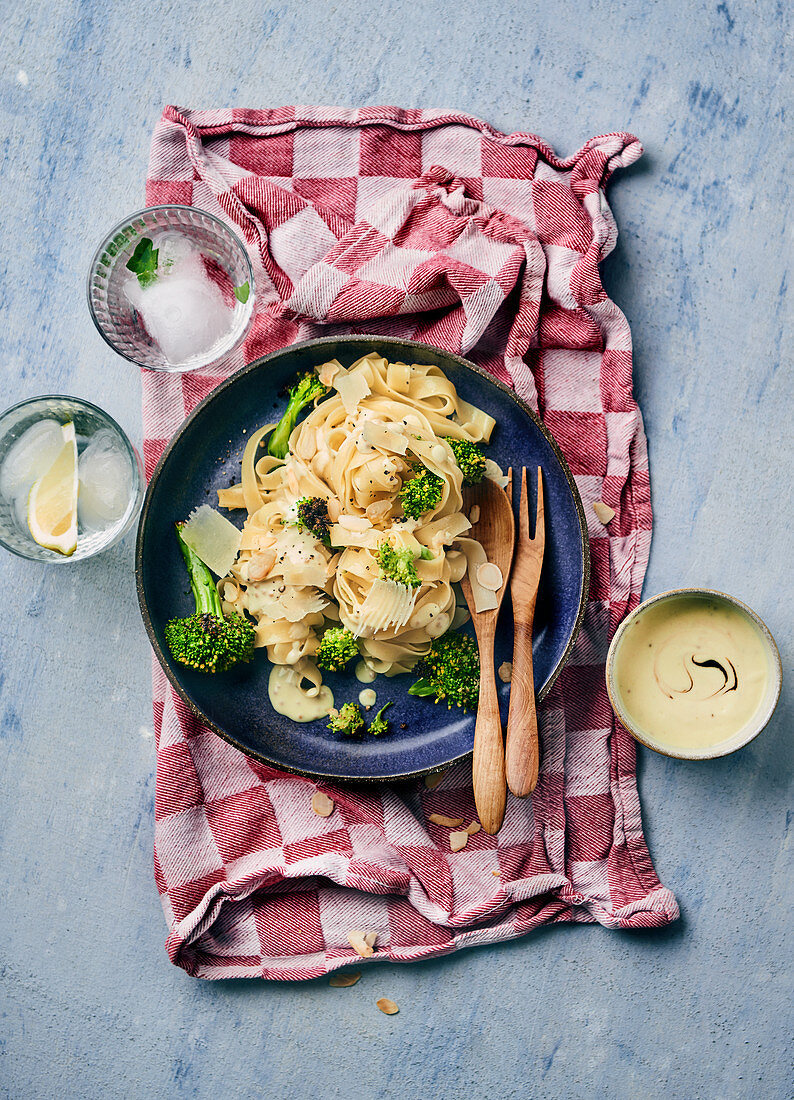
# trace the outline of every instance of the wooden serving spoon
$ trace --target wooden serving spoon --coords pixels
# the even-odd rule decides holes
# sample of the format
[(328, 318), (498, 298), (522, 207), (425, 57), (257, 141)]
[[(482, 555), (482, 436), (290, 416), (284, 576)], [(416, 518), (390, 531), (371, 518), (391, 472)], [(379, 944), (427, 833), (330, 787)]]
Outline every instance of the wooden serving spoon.
[(499, 609), (509, 580), (515, 537), (515, 522), (510, 499), (491, 479), (484, 479), (481, 484), (465, 489), (465, 508), (470, 517), (475, 506), (480, 507), (477, 522), (472, 525), (471, 537), (481, 544), (489, 562), (499, 567), (504, 582), (496, 593), (497, 607), (490, 610), (477, 613), (468, 574), (462, 579), (461, 586), (470, 611), (478, 645), (480, 660), (480, 687), (474, 739), (473, 778), (475, 801), (481, 824), (486, 833), (493, 835), (498, 832), (504, 817), (506, 797), (504, 746), (496, 687), (494, 663), (494, 642)]

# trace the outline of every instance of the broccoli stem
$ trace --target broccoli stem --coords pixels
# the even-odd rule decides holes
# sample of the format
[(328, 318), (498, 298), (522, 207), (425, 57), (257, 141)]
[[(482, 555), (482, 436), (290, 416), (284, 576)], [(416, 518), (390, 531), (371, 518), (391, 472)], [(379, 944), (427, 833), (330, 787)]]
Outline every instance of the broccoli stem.
[(268, 443), (268, 452), (271, 456), (281, 459), (285, 459), (288, 449), (288, 441), (291, 434), (296, 425), (299, 414), (303, 406), (299, 403), (291, 402), (281, 420), (271, 434)]
[(196, 605), (196, 614), (209, 613), (223, 619), (223, 613), (220, 598), (215, 581), (209, 569), (184, 541), (181, 532), (184, 523), (176, 522), (175, 527), (180, 548), (187, 570)]
[(327, 388), (312, 371), (307, 371), (299, 377), (290, 389), (288, 405), (281, 419), (270, 435), (268, 443), (268, 454), (282, 460), (287, 456), (289, 438), (296, 425), (302, 410), (316, 399), (327, 394)]

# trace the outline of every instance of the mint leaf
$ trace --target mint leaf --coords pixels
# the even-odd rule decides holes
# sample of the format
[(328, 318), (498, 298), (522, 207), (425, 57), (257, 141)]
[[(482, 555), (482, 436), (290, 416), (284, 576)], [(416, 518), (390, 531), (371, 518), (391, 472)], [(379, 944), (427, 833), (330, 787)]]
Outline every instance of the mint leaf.
[(420, 558), (423, 560), (434, 560), (434, 554), (426, 547), (422, 547), (420, 554)]
[(150, 271), (146, 270), (138, 273), (138, 280), (141, 287), (146, 288), (150, 286), (155, 282), (156, 282), (158, 277), (155, 271)]
[(151, 239), (145, 237), (140, 240), (126, 266), (131, 271), (137, 275), (139, 283), (142, 288), (150, 287), (157, 277), (157, 271), (159, 250), (153, 248), (153, 243)]
[(435, 694), (435, 690), (428, 680), (424, 679), (420, 679), (408, 689), (409, 695), (425, 697)]
[(250, 291), (249, 282), (247, 281), (239, 287), (234, 287), (234, 293), (237, 300), (244, 304), (248, 301)]

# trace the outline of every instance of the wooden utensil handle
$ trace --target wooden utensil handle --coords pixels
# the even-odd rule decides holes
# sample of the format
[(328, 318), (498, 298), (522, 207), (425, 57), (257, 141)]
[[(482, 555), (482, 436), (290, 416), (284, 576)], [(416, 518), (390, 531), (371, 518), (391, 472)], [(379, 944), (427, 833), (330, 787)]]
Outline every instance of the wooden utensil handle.
[(506, 763), (505, 767), (507, 784), (512, 794), (522, 798), (534, 790), (537, 784), (539, 768), (539, 746), (532, 652), (532, 635), (533, 615), (528, 622), (514, 622), (515, 634), (510, 698), (507, 730)]
[(473, 781), (475, 800), (480, 822), (486, 833), (493, 835), (497, 833), (503, 821), (506, 799), (504, 760), (504, 747), (495, 680), (493, 653), (494, 640), (492, 635), (480, 641), (480, 691), (475, 731), (473, 765)]

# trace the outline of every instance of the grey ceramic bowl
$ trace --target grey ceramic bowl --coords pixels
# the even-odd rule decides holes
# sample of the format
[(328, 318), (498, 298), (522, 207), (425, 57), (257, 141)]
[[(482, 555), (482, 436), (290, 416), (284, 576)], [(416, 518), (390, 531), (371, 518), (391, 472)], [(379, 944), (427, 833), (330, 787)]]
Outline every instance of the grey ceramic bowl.
[[(769, 722), (779, 699), (782, 682), (782, 667), (778, 648), (767, 626), (753, 610), (737, 599), (720, 591), (698, 588), (682, 588), (663, 592), (643, 602), (621, 623), (609, 647), (606, 664), (606, 684), (613, 710), (623, 726), (640, 743), (660, 754), (677, 759), (696, 760), (712, 759), (731, 754), (752, 741)], [(627, 631), (648, 609), (661, 603), (691, 597), (700, 597), (729, 605), (743, 613), (756, 627), (768, 660), (768, 680), (765, 694), (753, 717), (732, 736), (704, 750), (674, 751), (669, 746), (660, 743), (633, 722), (626, 712), (616, 681), (615, 671), (616, 657)]]

